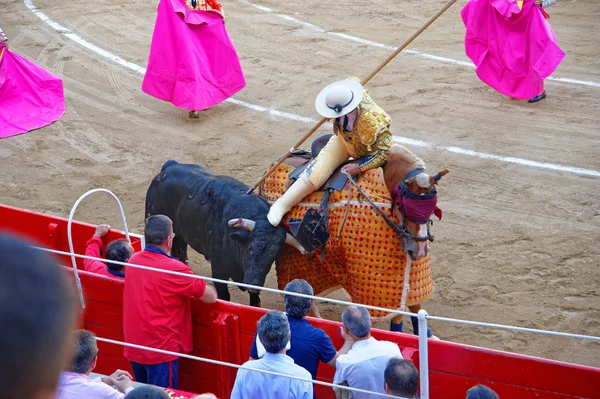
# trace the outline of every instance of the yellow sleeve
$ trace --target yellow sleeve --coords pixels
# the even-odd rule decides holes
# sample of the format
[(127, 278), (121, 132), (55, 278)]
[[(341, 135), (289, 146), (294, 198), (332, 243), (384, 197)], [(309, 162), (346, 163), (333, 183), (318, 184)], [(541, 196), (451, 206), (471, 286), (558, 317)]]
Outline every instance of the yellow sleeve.
[(376, 149), (374, 153), (361, 158), (359, 165), (360, 171), (362, 172), (385, 165), (388, 159), (390, 149), (393, 144), (393, 139), (392, 134), (388, 128), (386, 128), (380, 132), (376, 141), (375, 145), (374, 145)]

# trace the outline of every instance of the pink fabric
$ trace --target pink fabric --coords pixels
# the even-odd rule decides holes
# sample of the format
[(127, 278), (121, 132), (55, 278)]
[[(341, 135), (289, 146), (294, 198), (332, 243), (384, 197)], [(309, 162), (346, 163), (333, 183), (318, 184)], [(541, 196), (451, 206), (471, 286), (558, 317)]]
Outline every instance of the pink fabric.
[(146, 93), (162, 100), (168, 101), (178, 107), (193, 110), (200, 110), (209, 108), (232, 96), (243, 88), (246, 83), (238, 57), (226, 31), (221, 14), (215, 11), (190, 10), (185, 4), (184, 0), (162, 0), (159, 5), (157, 18), (150, 51), (149, 62), (141, 89)]
[(476, 73), (482, 81), (503, 94), (517, 99), (528, 99), (536, 96), (544, 90), (544, 80), (554, 72), (564, 58), (565, 54), (558, 45), (557, 38), (545, 18), (541, 7), (535, 5), (533, 0), (525, 0), (521, 11), (514, 0), (470, 0), (465, 6), (461, 13), (466, 28), (465, 47), (467, 55), (476, 65)]
[(425, 199), (422, 198), (416, 199), (407, 198), (402, 196), (401, 188), (398, 186), (391, 191), (392, 204), (396, 204), (401, 212), (403, 212), (408, 218), (418, 222), (430, 219), (431, 215), (434, 214), (441, 220), (442, 216), (442, 210), (437, 207), (437, 196)]
[(65, 106), (62, 80), (39, 66), (12, 52), (0, 44), (0, 139), (27, 132), (47, 125), (61, 118), (65, 111)]

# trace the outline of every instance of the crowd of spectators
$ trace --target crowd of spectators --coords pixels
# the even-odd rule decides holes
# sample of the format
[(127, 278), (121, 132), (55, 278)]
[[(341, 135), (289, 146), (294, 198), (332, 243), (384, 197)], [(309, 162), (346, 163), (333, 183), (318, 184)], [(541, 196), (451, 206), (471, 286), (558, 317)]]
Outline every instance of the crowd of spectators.
[[(77, 308), (73, 287), (52, 258), (20, 241), (0, 235), (0, 374), (0, 399), (169, 399), (163, 388), (178, 388), (178, 356), (125, 347), (124, 353), (134, 371), (116, 370), (113, 374), (92, 379), (90, 375), (96, 366), (99, 353), (95, 335), (90, 331), (76, 330)], [(372, 399), (382, 396), (349, 390), (345, 387), (409, 399), (417, 398), (419, 375), (414, 365), (403, 358), (397, 343), (378, 340), (371, 336), (371, 321), (368, 311), (364, 307), (350, 306), (343, 312), (340, 333), (345, 342), (337, 351), (330, 337), (321, 329), (313, 327), (306, 317), (313, 305), (313, 300), (284, 294), (285, 312), (269, 311), (259, 321), (247, 362), (237, 371), (231, 399), (260, 398), (316, 398), (313, 382), (321, 362), (335, 370), (334, 383), (343, 387), (334, 389), (337, 398)], [(135, 268), (124, 271), (111, 266), (110, 259), (193, 275), (189, 266), (169, 256), (174, 234), (171, 220), (164, 215), (149, 217), (145, 226), (146, 249), (135, 254), (127, 241), (113, 241), (107, 246), (106, 262), (88, 263), (85, 269), (114, 278), (125, 277), (123, 299), (123, 328), (126, 342), (177, 353), (189, 353), (193, 349), (190, 301), (194, 297), (208, 304), (217, 302), (216, 291), (201, 280)], [(102, 248), (101, 238), (110, 228), (102, 224), (87, 245), (86, 252), (99, 258)], [(491, 388), (479, 385), (467, 391), (467, 399), (499, 399)], [(295, 280), (286, 285), (285, 292), (313, 295), (312, 287), (304, 280)], [(197, 399), (217, 399), (213, 394), (202, 394)], [(135, 386), (135, 382), (149, 385)]]

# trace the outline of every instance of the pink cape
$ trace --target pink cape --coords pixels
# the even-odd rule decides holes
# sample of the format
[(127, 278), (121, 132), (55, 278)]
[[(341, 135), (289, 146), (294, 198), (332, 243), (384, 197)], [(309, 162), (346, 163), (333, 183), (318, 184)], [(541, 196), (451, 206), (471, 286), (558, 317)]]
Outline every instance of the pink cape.
[(503, 94), (517, 99), (528, 99), (536, 96), (544, 90), (544, 80), (554, 72), (564, 58), (565, 54), (558, 45), (557, 38), (545, 18), (541, 7), (535, 5), (533, 0), (525, 0), (521, 11), (515, 0), (470, 0), (462, 10), (461, 14), (466, 27), (465, 44), (466, 53), (476, 66), (476, 73), (482, 81)]
[(65, 111), (65, 106), (62, 80), (39, 66), (12, 52), (0, 44), (0, 139), (27, 132), (47, 125), (61, 118)]
[(200, 110), (209, 108), (232, 96), (243, 88), (246, 84), (240, 63), (233, 45), (227, 34), (221, 14), (215, 11), (190, 10), (185, 4), (184, 0), (160, 0), (157, 18), (151, 46), (148, 65), (142, 86), (144, 92), (159, 99), (170, 102), (176, 106), (191, 110)]

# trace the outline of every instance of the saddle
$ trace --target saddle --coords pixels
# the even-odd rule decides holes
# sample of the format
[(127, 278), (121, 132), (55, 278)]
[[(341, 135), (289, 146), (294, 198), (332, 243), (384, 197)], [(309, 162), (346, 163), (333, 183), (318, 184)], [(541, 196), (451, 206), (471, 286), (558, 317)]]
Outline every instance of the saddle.
[[(284, 162), (291, 167), (295, 168), (288, 176), (290, 180), (286, 186), (289, 188), (301, 175), (312, 160), (317, 157), (320, 152), (325, 146), (333, 135), (334, 134), (325, 134), (315, 139), (311, 145), (311, 151), (309, 152), (305, 150), (297, 150)], [(348, 181), (348, 177), (341, 173), (341, 169), (346, 165), (352, 163), (358, 163), (358, 161), (354, 160), (345, 163), (338, 167), (330, 177), (317, 191), (326, 191), (330, 189), (341, 191)]]
[[(324, 258), (325, 246), (330, 237), (327, 220), (328, 208), (327, 206), (330, 194), (333, 190), (341, 191), (348, 181), (348, 177), (342, 174), (341, 170), (343, 166), (349, 163), (355, 163), (358, 161), (349, 161), (340, 166), (318, 190), (325, 192), (323, 199), (318, 211), (314, 209), (309, 209), (305, 214), (302, 219), (293, 218), (289, 220), (288, 224), (294, 237), (301, 243), (308, 253), (320, 248), (321, 250), (321, 263)], [(317, 157), (320, 152), (325, 146), (333, 134), (325, 134), (314, 140), (311, 146), (311, 151), (300, 150), (296, 151), (284, 162), (295, 169), (288, 176), (290, 181), (285, 187), (290, 187), (302, 174), (311, 161)]]

